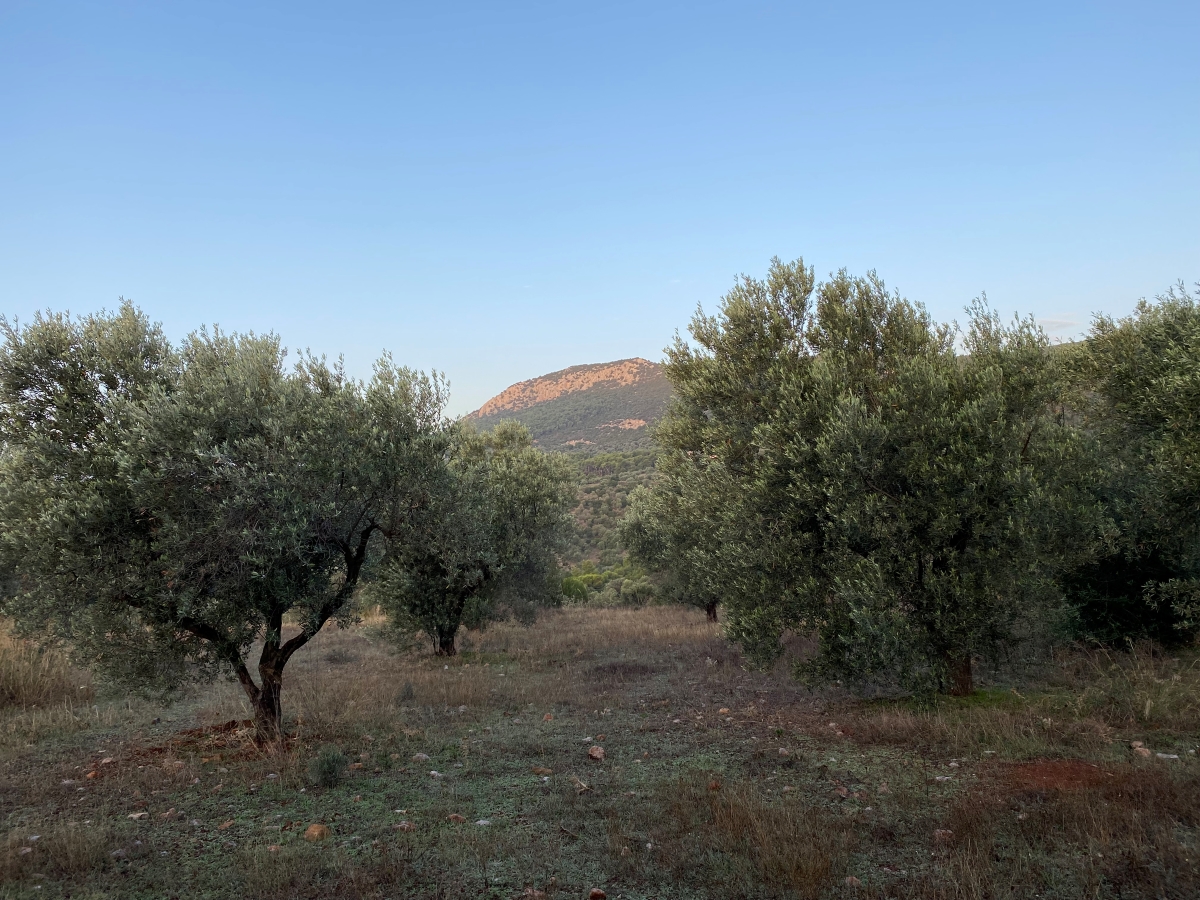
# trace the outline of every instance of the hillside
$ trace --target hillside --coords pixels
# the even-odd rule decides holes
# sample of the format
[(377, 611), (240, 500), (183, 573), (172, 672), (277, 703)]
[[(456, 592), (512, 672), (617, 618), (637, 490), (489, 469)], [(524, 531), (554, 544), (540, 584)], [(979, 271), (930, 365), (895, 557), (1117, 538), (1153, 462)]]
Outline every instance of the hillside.
[(661, 416), (672, 391), (659, 365), (644, 359), (634, 358), (614, 362), (575, 366), (512, 385), (467, 417), (483, 429), (502, 421), (516, 418), (528, 427), (537, 445), (543, 449), (567, 451), (586, 454), (645, 449), (651, 447), (650, 428)]

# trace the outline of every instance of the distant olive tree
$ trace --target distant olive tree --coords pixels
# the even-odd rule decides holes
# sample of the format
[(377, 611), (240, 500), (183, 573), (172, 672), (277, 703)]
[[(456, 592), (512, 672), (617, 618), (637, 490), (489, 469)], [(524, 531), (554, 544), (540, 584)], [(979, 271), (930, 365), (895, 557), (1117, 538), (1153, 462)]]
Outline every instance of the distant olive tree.
[(409, 520), (402, 538), (391, 546), (377, 582), (372, 587), (372, 599), (391, 615), (393, 627), (402, 635), (423, 634), (431, 640), (437, 655), (455, 655), (459, 626), (482, 627), (494, 619), (511, 614), (523, 622), (532, 620), (538, 606), (561, 603), (563, 592), (558, 556), (570, 535), (569, 511), (575, 500), (574, 477), (564, 458), (534, 449), (528, 432), (520, 423), (501, 422), (490, 432), (478, 433), (467, 423), (459, 423), (453, 432), (442, 465), (432, 483), (428, 504)]
[[(922, 308), (889, 293), (874, 275), (857, 279), (842, 272), (819, 286), (803, 263), (775, 262), (765, 280), (745, 278), (724, 298), (717, 316), (695, 315), (690, 328), (696, 347), (677, 338), (664, 367), (676, 395), (657, 433), (661, 448), (654, 488), (636, 495), (623, 533), (636, 559), (667, 568), (683, 590), (709, 602), (722, 601), (728, 613), (727, 632), (759, 663), (776, 658), (785, 630), (815, 634), (819, 652), (800, 670), (805, 677), (966, 693), (973, 689), (972, 657), (1008, 646), (1060, 600), (1053, 579), (1069, 554), (1085, 552), (1096, 510), (1078, 488), (1078, 436), (1062, 420), (1055, 360), (1042, 333), (1028, 320), (1005, 326), (982, 304), (973, 305), (965, 333), (933, 322)], [(955, 352), (960, 336), (967, 354)]]
[[(442, 384), (382, 360), (368, 385), (348, 379), (340, 369), (308, 357), (288, 371), (277, 338), (200, 331), (175, 348), (142, 314), (126, 303), (117, 314), (78, 318), (47, 313), (25, 326), (3, 322), (0, 373), (3, 446), (0, 450), (0, 562), (9, 578), (3, 609), (28, 635), (65, 642), (100, 672), (143, 690), (167, 689), (225, 671), (237, 678), (252, 705), (259, 738), (272, 741), (280, 735), (282, 676), (289, 659), (332, 618), (347, 618), (366, 568), (428, 500), (428, 479), (444, 452)], [(260, 643), (255, 674), (248, 655)], [(285, 615), (300, 627), (286, 636)]]

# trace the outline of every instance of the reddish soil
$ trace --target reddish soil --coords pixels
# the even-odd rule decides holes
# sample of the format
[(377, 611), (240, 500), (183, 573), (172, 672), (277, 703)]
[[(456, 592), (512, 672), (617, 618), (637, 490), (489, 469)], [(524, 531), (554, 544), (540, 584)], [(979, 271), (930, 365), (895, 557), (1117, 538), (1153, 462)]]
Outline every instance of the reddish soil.
[(998, 772), (1000, 780), (1014, 790), (1050, 790), (1067, 791), (1093, 787), (1108, 782), (1114, 775), (1093, 764), (1077, 759), (1044, 759), (1021, 763), (1001, 763)]

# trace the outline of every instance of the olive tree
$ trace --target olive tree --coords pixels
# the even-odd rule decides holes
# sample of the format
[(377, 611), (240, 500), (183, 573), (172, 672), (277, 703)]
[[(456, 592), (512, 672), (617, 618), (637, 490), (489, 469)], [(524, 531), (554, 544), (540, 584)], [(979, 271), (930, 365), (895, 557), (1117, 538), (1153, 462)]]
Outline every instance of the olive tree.
[[(27, 634), (64, 642), (102, 673), (143, 690), (167, 689), (224, 672), (239, 680), (251, 704), (259, 738), (271, 741), (280, 735), (282, 677), (289, 659), (331, 619), (351, 615), (353, 597), (367, 567), (425, 502), (428, 478), (442, 452), (442, 384), (382, 360), (366, 386), (318, 359), (304, 358), (289, 371), (277, 338), (200, 331), (174, 349), (159, 330), (127, 303), (116, 315), (41, 315), (25, 327), (3, 322), (0, 385), (4, 445), (0, 462), (0, 561), (9, 577), (4, 609)], [(249, 655), (257, 644), (259, 657), (252, 673)], [(297, 628), (285, 634), (285, 616)]]
[(967, 354), (956, 353), (956, 328), (935, 324), (922, 308), (889, 293), (874, 275), (858, 279), (841, 272), (820, 286), (803, 264), (774, 261), (766, 280), (743, 278), (723, 300), (717, 316), (696, 315), (690, 328), (695, 347), (677, 337), (664, 366), (676, 395), (658, 432), (660, 474), (653, 488), (636, 496), (625, 532), (630, 547), (645, 563), (663, 565), (695, 591), (726, 603), (729, 635), (760, 663), (775, 658), (787, 630), (815, 634), (820, 650), (801, 669), (807, 677), (967, 693), (973, 689), (972, 656), (1009, 645), (1034, 618), (1056, 600), (1053, 577), (1061, 554), (1087, 540), (1063, 537), (1090, 515), (1069, 478), (1078, 442), (1054, 406), (1059, 380), (1045, 338), (1030, 321), (1003, 326), (983, 304), (974, 305), (962, 339)]
[(558, 556), (570, 532), (569, 510), (574, 500), (574, 478), (564, 458), (534, 449), (528, 431), (518, 423), (500, 423), (491, 432), (477, 433), (468, 423), (459, 422), (430, 492), (429, 504), (410, 520), (402, 538), (393, 542), (371, 595), (391, 615), (394, 628), (403, 635), (423, 634), (430, 639), (438, 656), (456, 654), (456, 635), (461, 625), (480, 627), (494, 619), (510, 614), (530, 622), (538, 606), (562, 601)]
[(1074, 572), (1069, 583), (1087, 636), (1105, 641), (1147, 636), (1168, 642), (1192, 637), (1200, 628), (1200, 303), (1180, 284), (1152, 302), (1140, 302), (1132, 315), (1121, 319), (1098, 316), (1086, 340), (1074, 346), (1070, 355), (1077, 391), (1072, 399), (1087, 434), (1096, 441), (1096, 467), (1101, 474), (1095, 493), (1114, 523), (1115, 534), (1105, 550)]

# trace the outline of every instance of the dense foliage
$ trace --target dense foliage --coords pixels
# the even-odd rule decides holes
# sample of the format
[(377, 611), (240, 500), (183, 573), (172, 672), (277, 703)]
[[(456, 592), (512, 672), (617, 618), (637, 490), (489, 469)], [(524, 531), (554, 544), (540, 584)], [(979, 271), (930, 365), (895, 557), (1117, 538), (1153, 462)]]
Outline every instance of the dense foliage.
[(423, 634), (430, 638), (438, 655), (453, 655), (456, 651), (455, 637), (461, 625), (478, 627), (509, 613), (526, 622), (532, 618), (537, 605), (555, 602), (561, 597), (558, 559), (570, 525), (568, 513), (574, 497), (573, 473), (564, 459), (534, 450), (528, 431), (516, 422), (502, 422), (490, 432), (478, 434), (470, 426), (458, 425), (452, 431), (447, 465), (439, 469), (422, 509), (409, 518), (402, 540), (394, 541), (370, 596), (391, 614), (393, 625), (402, 634)]
[(1043, 335), (1028, 321), (1005, 327), (981, 304), (971, 308), (962, 355), (955, 351), (956, 330), (933, 323), (922, 308), (887, 293), (879, 279), (839, 275), (819, 286), (802, 262), (785, 265), (776, 260), (766, 280), (744, 279), (724, 298), (718, 316), (696, 315), (690, 328), (697, 347), (677, 339), (665, 368), (677, 395), (659, 429), (659, 478), (652, 490), (637, 493), (623, 531), (636, 559), (668, 569), (682, 591), (704, 604), (722, 600), (729, 611), (729, 634), (760, 662), (774, 658), (785, 631), (813, 632), (819, 637), (819, 653), (803, 667), (808, 676), (966, 692), (972, 690), (972, 657), (1001, 651), (1053, 607), (1053, 575), (1083, 550), (1099, 512), (1084, 488), (1077, 434), (1065, 424), (1054, 361)]
[(1089, 336), (1072, 354), (1076, 406), (1084, 430), (1095, 442), (1095, 468), (1102, 474), (1095, 492), (1113, 521), (1113, 533), (1097, 557), (1073, 573), (1067, 582), (1079, 612), (1082, 632), (1090, 638), (1108, 641), (1148, 636), (1168, 643), (1191, 637), (1200, 627), (1200, 310), (1195, 299), (1181, 285), (1152, 303), (1143, 302), (1124, 320), (1098, 317)]
[[(127, 304), (118, 313), (74, 320), (62, 315), (40, 316), (23, 328), (4, 322), (0, 364), (0, 403), (4, 441), (0, 464), (0, 562), (8, 584), (2, 607), (28, 634), (65, 641), (103, 673), (144, 689), (167, 688), (225, 671), (237, 676), (254, 709), (260, 737), (272, 740), (279, 732), (283, 670), (289, 659), (331, 619), (351, 616), (356, 590), (379, 559), (415, 559), (443, 550), (430, 516), (446, 512), (446, 491), (485, 443), (466, 441), (443, 420), (443, 383), (381, 360), (367, 385), (350, 379), (338, 368), (307, 356), (289, 371), (276, 338), (198, 332), (175, 348), (140, 314)], [(486, 484), (460, 494), (455, 522), (472, 522), (471, 502), (483, 517), (496, 515)], [(520, 560), (524, 530), (511, 528), (504, 559)], [(255, 679), (247, 657), (261, 643)], [(285, 616), (299, 633), (284, 637)], [(495, 439), (520, 445), (519, 436)]]

